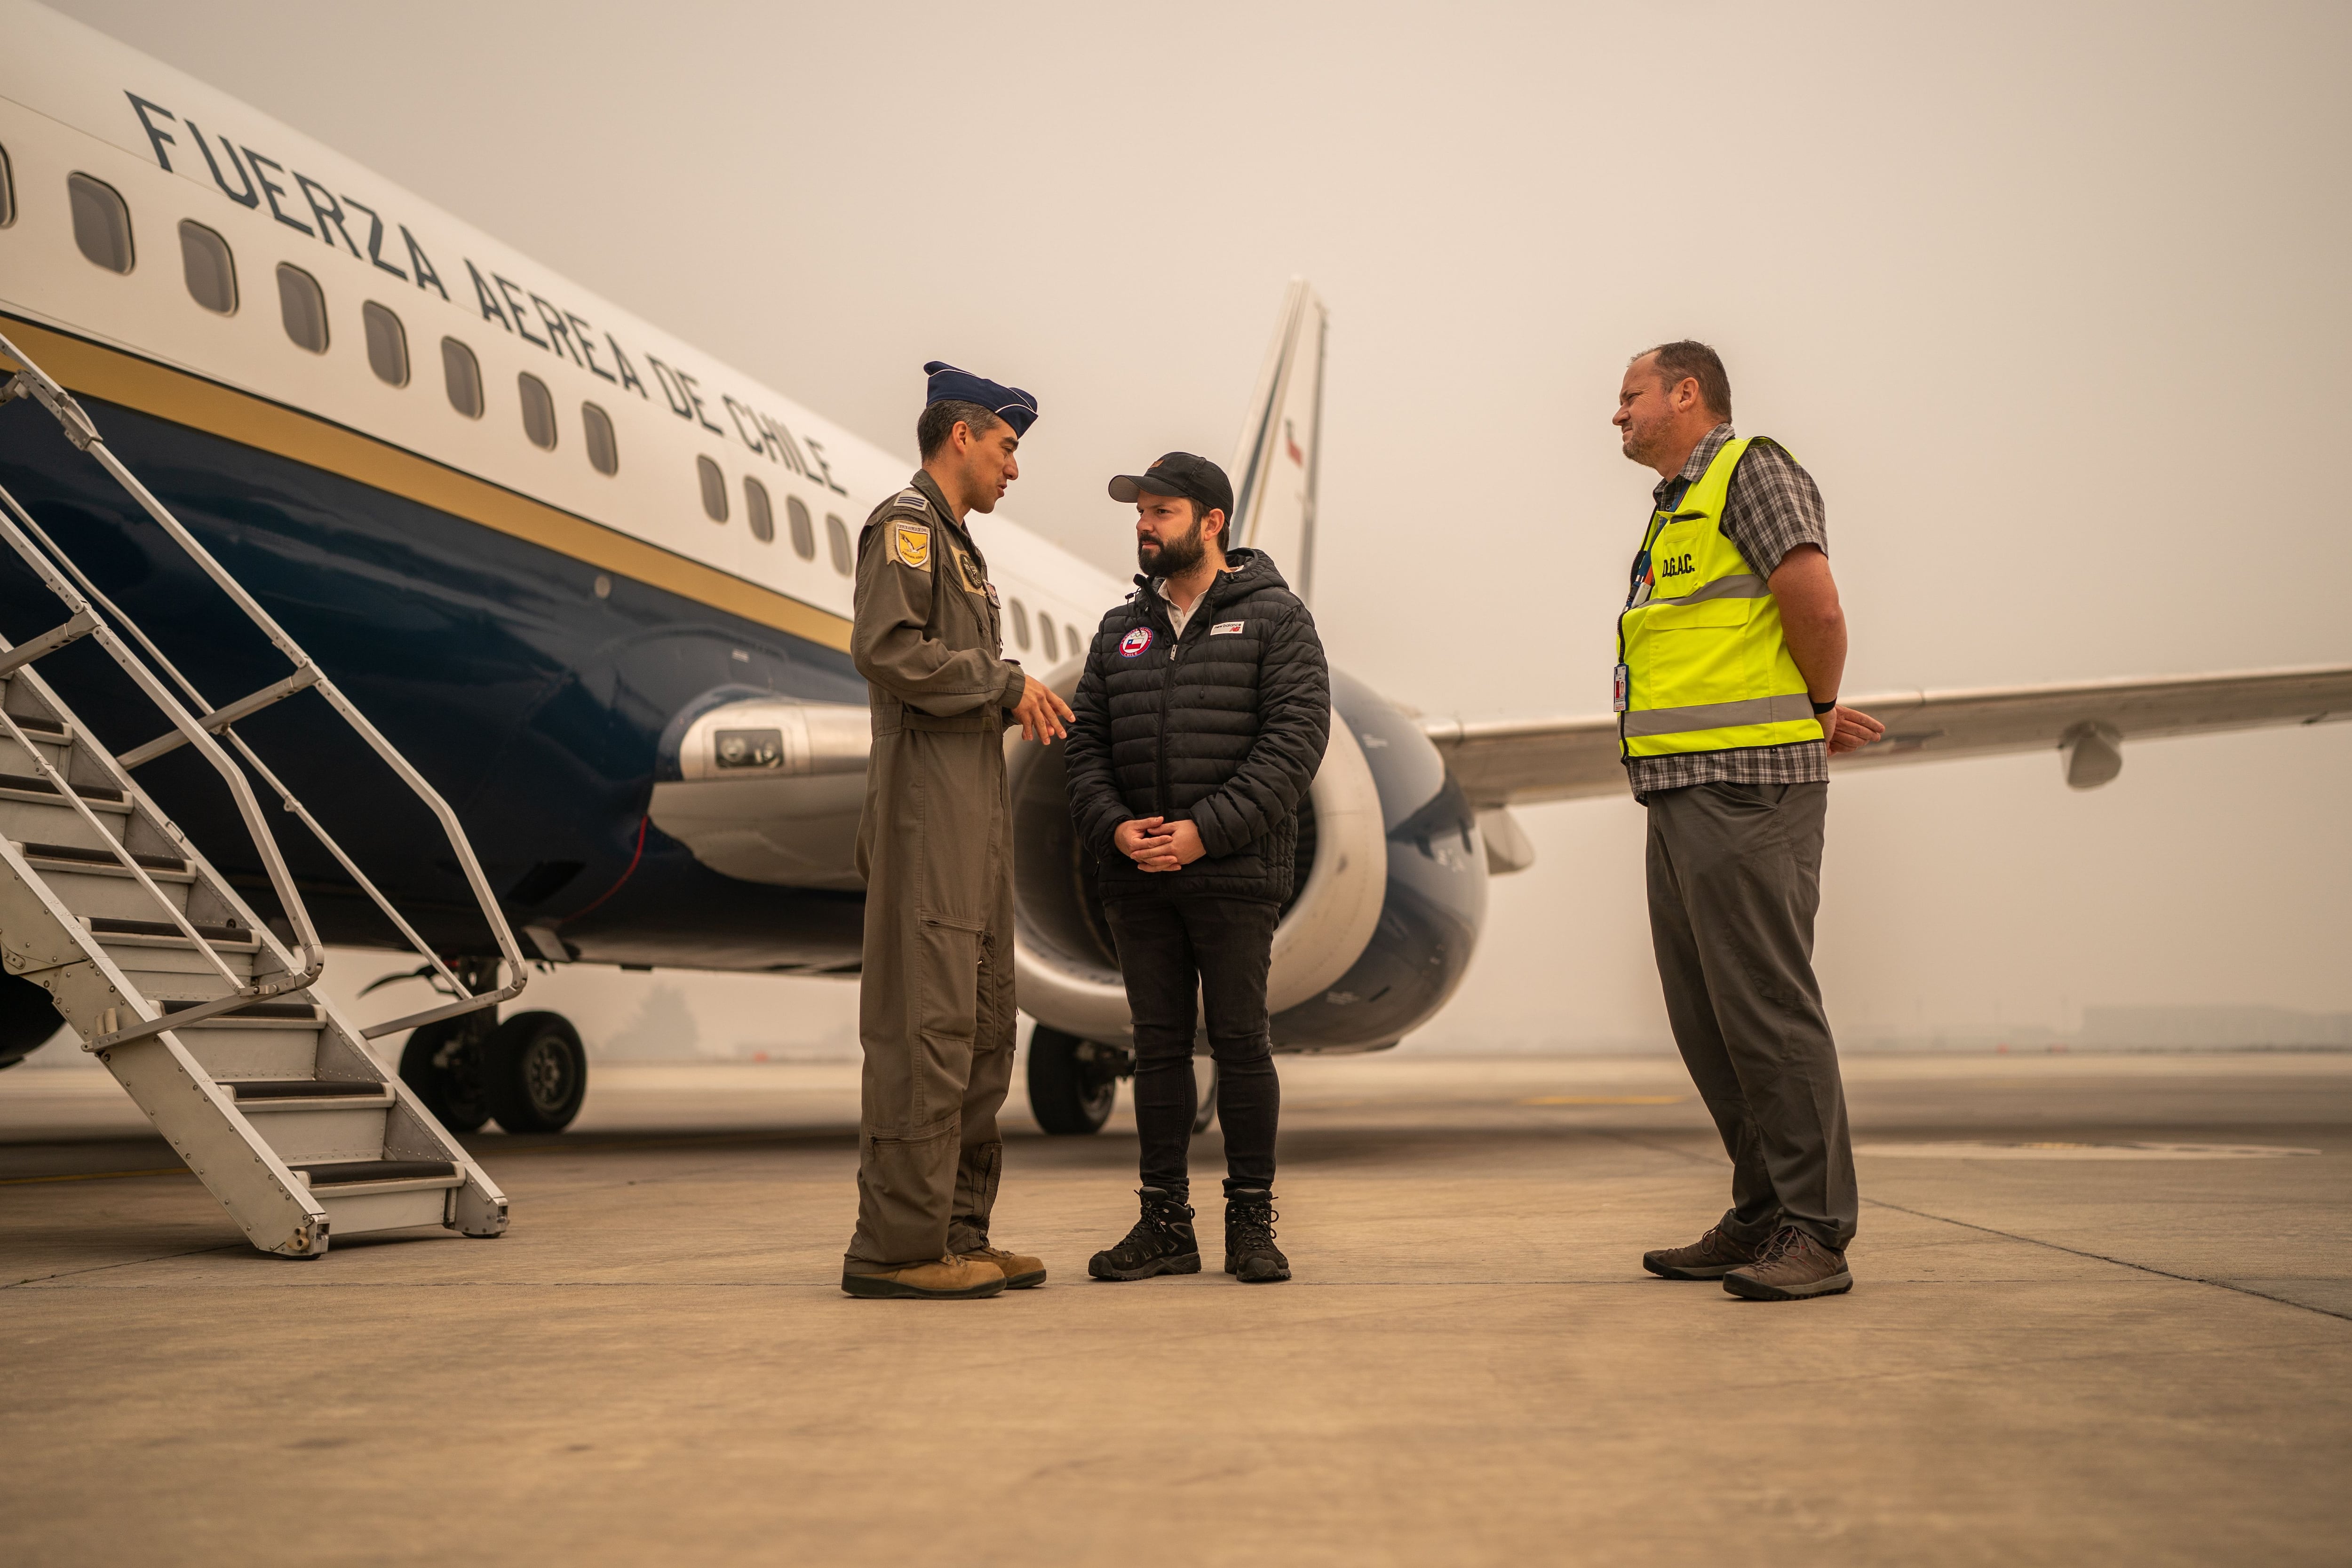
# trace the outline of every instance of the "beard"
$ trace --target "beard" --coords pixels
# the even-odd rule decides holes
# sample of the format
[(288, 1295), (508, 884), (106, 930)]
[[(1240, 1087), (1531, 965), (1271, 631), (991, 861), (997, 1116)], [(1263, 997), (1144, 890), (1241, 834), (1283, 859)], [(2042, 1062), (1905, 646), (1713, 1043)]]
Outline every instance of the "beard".
[(1183, 536), (1162, 542), (1145, 541), (1138, 542), (1139, 567), (1148, 575), (1165, 578), (1182, 574), (1201, 563), (1206, 554), (1201, 522), (1197, 518), (1190, 531)]
[(1643, 466), (1654, 466), (1654, 458), (1664, 444), (1655, 429), (1645, 431), (1637, 426), (1627, 431), (1621, 448), (1624, 457)]

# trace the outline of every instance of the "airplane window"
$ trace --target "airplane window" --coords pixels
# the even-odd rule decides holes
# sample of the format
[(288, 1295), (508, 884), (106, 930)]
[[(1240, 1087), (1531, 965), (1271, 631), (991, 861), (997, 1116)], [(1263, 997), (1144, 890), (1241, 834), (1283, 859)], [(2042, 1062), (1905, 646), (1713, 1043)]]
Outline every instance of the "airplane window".
[(192, 298), (204, 309), (225, 315), (235, 313), (238, 304), (233, 257), (226, 241), (215, 230), (190, 220), (184, 220), (179, 226), (185, 284)]
[(1050, 617), (1041, 611), (1037, 616), (1037, 623), (1045, 654), (1048, 660), (1058, 660), (1060, 657), (1055, 626)]
[(1016, 598), (1008, 601), (1015, 642), (1020, 648), (1026, 650), (1031, 645), (1028, 616), (1025, 607), (1021, 601)]
[(723, 475), (718, 465), (707, 457), (698, 457), (696, 460), (703, 506), (708, 516), (715, 522), (725, 523), (729, 514), (727, 492)]
[(330, 344), (324, 297), (316, 280), (308, 272), (283, 262), (276, 268), (283, 324), (290, 341), (310, 352), (323, 354)]
[(111, 186), (78, 172), (68, 177), (69, 202), (75, 238), (80, 252), (92, 263), (119, 273), (128, 274), (135, 264), (130, 216), (123, 200)]
[(13, 224), (15, 216), (13, 184), (9, 162), (5, 147), (0, 147), (0, 227), (5, 227)]
[(557, 444), (555, 412), (551, 394), (543, 382), (529, 373), (520, 373), (518, 377), (523, 421), (528, 439), (543, 449), (553, 450)]
[(614, 427), (606, 412), (593, 403), (583, 403), (582, 409), (584, 440), (592, 466), (599, 472), (609, 476), (616, 474), (618, 466), (617, 445)]
[(829, 514), (826, 519), (827, 533), (832, 563), (837, 574), (849, 576), (853, 571), (853, 558), (845, 524), (840, 517)]
[(442, 342), (442, 355), (448, 399), (455, 409), (468, 418), (480, 418), (485, 407), (482, 384), (478, 362), (468, 347), (456, 339), (445, 337)]
[(381, 380), (395, 387), (407, 385), (410, 375), (409, 359), (404, 327), (394, 311), (373, 301), (363, 302), (362, 316), (370, 366)]
[(772, 542), (774, 535), (772, 510), (769, 496), (763, 485), (758, 479), (746, 476), (745, 484), (748, 524), (754, 538), (761, 543)]
[(787, 495), (787, 508), (793, 548), (804, 560), (814, 559), (815, 552), (814, 528), (810, 511), (798, 497)]

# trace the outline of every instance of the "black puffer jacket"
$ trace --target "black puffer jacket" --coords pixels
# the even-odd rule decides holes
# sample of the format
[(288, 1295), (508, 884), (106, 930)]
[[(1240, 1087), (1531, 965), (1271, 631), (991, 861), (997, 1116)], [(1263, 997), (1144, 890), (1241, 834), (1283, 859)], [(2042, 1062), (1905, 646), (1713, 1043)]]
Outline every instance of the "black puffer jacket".
[[(1293, 889), (1297, 812), (1327, 748), (1330, 718), (1329, 680), (1323, 650), (1310, 615), (1264, 552), (1240, 548), (1195, 606), (1181, 641), (1171, 638), (1169, 607), (1150, 579), (1138, 577), (1138, 592), (1106, 615), (1090, 644), (1066, 743), (1069, 800), (1078, 837), (1097, 862), (1102, 897), (1211, 896), (1284, 902)], [(1194, 821), (1207, 853), (1175, 873), (1144, 873), (1115, 847), (1114, 833), (1127, 819), (1157, 816)]]

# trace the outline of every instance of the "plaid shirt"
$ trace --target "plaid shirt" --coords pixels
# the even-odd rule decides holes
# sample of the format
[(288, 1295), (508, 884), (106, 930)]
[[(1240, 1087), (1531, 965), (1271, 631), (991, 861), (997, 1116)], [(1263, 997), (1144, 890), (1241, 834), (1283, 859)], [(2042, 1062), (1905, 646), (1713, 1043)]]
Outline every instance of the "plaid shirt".
[[(1775, 444), (1760, 440), (1748, 447), (1730, 485), (1719, 527), (1759, 576), (1768, 580), (1790, 549), (1810, 543), (1827, 552), (1822, 499), (1813, 479)], [(1827, 745), (1818, 740), (1780, 745), (1624, 759), (1635, 799), (1645, 801), (1650, 793), (1710, 783), (1788, 784), (1827, 782)], [(1653, 491), (1657, 509), (1671, 512), (1727, 443), (1735, 437), (1727, 421), (1707, 433), (1677, 475), (1662, 479)]]

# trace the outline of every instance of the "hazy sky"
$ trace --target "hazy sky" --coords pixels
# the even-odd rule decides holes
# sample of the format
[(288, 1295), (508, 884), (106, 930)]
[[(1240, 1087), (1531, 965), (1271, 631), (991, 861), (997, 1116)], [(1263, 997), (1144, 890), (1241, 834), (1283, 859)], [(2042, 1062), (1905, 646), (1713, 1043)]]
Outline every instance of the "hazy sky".
[[(1125, 569), (1128, 518), (1101, 493), (1104, 476), (1175, 446), (1226, 457), (1286, 278), (1310, 276), (1333, 310), (1316, 610), (1336, 662), (1425, 710), (1590, 712), (1604, 707), (1615, 600), (1654, 477), (1624, 462), (1607, 422), (1624, 357), (1659, 339), (1699, 335), (1727, 355), (1743, 431), (1780, 437), (1821, 479), (1854, 639), (1848, 693), (2352, 660), (2352, 546), (2337, 465), (2352, 419), (2352, 14), (2340, 5), (304, 5), (85, 0), (60, 8), (251, 101), (910, 459), (921, 361), (941, 356), (1035, 390), (1044, 405), (1009, 511), (1108, 568)], [(2084, 1004), (2191, 1002), (2352, 1008), (2352, 727), (2135, 746), (2116, 785), (2072, 795), (2050, 754), (1853, 776), (1834, 787), (1819, 957), (1833, 1012), (1849, 1039), (1915, 1028), (2071, 1026)], [(1537, 869), (1498, 883), (1487, 943), (1434, 1040), (1626, 1039), (1663, 1035), (1640, 894), (1641, 810), (1611, 801), (1526, 809)], [(709, 988), (700, 1027), (713, 1042), (755, 1026), (749, 980)], [(613, 1029), (648, 988), (592, 987)], [(810, 1006), (809, 1030), (839, 1028), (843, 987)]]

